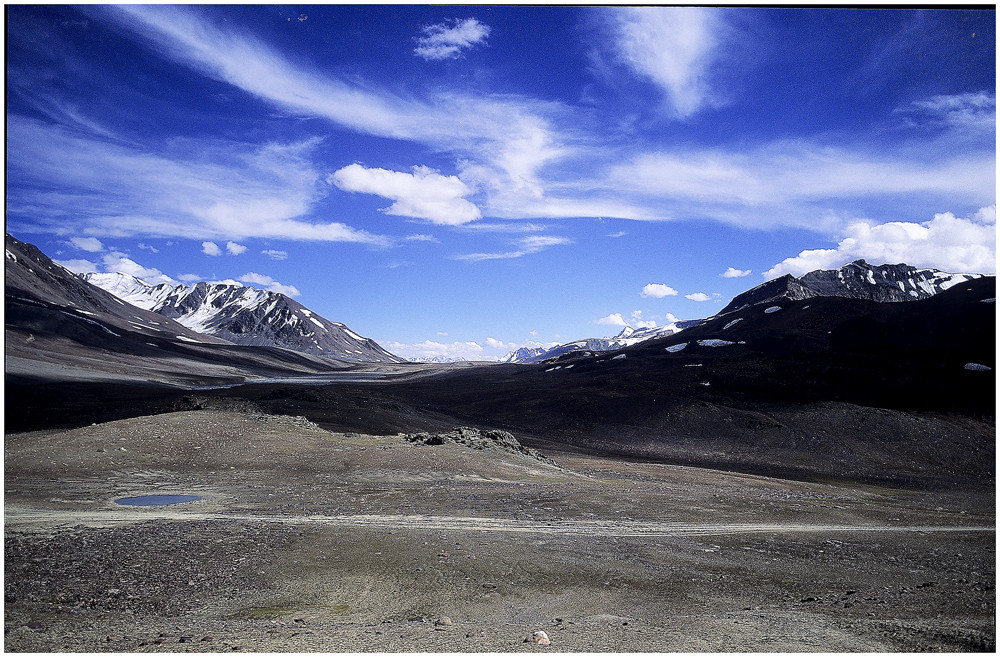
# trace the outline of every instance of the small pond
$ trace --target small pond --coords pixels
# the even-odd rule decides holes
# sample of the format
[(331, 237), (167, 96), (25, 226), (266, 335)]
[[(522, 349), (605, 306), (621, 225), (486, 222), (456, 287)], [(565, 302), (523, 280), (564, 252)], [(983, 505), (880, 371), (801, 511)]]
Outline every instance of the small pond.
[(128, 497), (116, 499), (115, 503), (120, 505), (135, 506), (160, 506), (180, 504), (196, 501), (203, 499), (199, 496), (189, 495), (143, 495), (145, 496)]

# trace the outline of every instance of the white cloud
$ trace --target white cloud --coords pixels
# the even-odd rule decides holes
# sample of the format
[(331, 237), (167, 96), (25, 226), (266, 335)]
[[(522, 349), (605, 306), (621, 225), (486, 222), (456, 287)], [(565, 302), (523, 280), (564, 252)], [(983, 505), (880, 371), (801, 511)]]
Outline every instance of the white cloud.
[(243, 253), (247, 250), (247, 247), (232, 241), (227, 241), (226, 248), (227, 252), (231, 255), (239, 255)]
[(212, 256), (221, 256), (222, 252), (220, 248), (216, 243), (209, 241), (203, 241), (201, 247), (202, 245), (202, 252), (207, 255)]
[(447, 225), (461, 225), (481, 218), (480, 209), (463, 197), (472, 193), (471, 189), (456, 176), (445, 176), (425, 166), (413, 166), (413, 174), (376, 168), (366, 168), (357, 163), (344, 167), (327, 177), (327, 181), (345, 191), (375, 194), (395, 201), (391, 206), (382, 210), (388, 214), (426, 219), (436, 224)]
[(642, 317), (643, 311), (639, 310), (636, 310), (631, 313), (631, 320), (629, 321), (629, 325), (635, 328), (655, 328), (657, 325), (655, 320), (643, 320)]
[(154, 254), (159, 253), (159, 249), (150, 245), (142, 243), (138, 243), (137, 245), (139, 249), (143, 250), (147, 250)]
[(182, 282), (188, 283), (192, 283), (201, 281), (204, 277), (197, 274), (182, 274), (175, 277)]
[(265, 255), (274, 260), (283, 260), (287, 259), (288, 255), (287, 251), (271, 249), (261, 251), (261, 254)]
[(667, 296), (674, 296), (679, 294), (677, 290), (665, 284), (660, 283), (652, 284), (652, 283), (644, 286), (640, 294), (642, 297), (663, 298)]
[(957, 149), (939, 154), (909, 150), (869, 152), (861, 148), (827, 146), (821, 143), (799, 140), (764, 144), (741, 152), (718, 149), (687, 149), (642, 153), (611, 167), (605, 181), (594, 181), (599, 185), (610, 184), (650, 212), (659, 207), (659, 219), (687, 217), (757, 228), (792, 226), (828, 232), (842, 230), (853, 205), (883, 203), (886, 197), (934, 199), (934, 204), (957, 203), (992, 204), (996, 199), (995, 152), (984, 149)]
[(662, 89), (676, 114), (682, 118), (692, 115), (704, 106), (718, 103), (718, 92), (709, 85), (710, 70), (719, 55), (720, 35), (726, 29), (719, 12), (710, 8), (686, 7), (634, 7), (612, 9), (618, 54), (634, 71), (648, 78)]
[(64, 267), (70, 271), (77, 274), (92, 273), (96, 273), (100, 271), (100, 268), (97, 263), (84, 259), (71, 259), (67, 260), (53, 260), (58, 264)]
[(411, 344), (389, 341), (380, 341), (381, 345), (391, 352), (407, 359), (425, 359), (438, 358), (474, 360), (483, 360), (485, 349), (481, 344), (472, 341), (445, 343), (427, 340), (419, 343)]
[(492, 253), (475, 253), (452, 256), (452, 259), (475, 262), (479, 261), (516, 258), (531, 254), (537, 253), (552, 246), (563, 245), (572, 243), (572, 239), (556, 236), (527, 236), (514, 242), (515, 250)]
[[(552, 119), (566, 119), (570, 110), (562, 103), (509, 94), (470, 94), (438, 88), (401, 97), (371, 84), (342, 79), (299, 60), (293, 62), (257, 40), (207, 22), (202, 14), (180, 6), (150, 5), (114, 5), (104, 10), (125, 29), (150, 41), (167, 56), (213, 78), (231, 84), (294, 115), (322, 117), (360, 133), (419, 142), (438, 151), (452, 154), (462, 167), (462, 180), (485, 194), (486, 200), (482, 205), (489, 215), (513, 218), (608, 216), (646, 218), (642, 210), (617, 200), (613, 190), (605, 193), (605, 199), (594, 199), (591, 185), (573, 183), (560, 185), (564, 198), (549, 198), (540, 168), (582, 150), (580, 144), (593, 144), (578, 129), (556, 130)], [(589, 198), (572, 198), (574, 192)]]
[(99, 239), (92, 237), (73, 237), (69, 239), (73, 246), (81, 250), (94, 253), (99, 252), (104, 250), (104, 246)]
[(283, 294), (290, 297), (296, 297), (301, 295), (300, 291), (293, 286), (288, 285), (284, 285), (276, 281), (271, 277), (253, 272), (249, 272), (238, 279), (242, 282), (262, 286), (267, 290), (273, 292)]
[(509, 352), (517, 349), (519, 345), (515, 343), (506, 343), (500, 340), (495, 339), (491, 337), (487, 337), (485, 341), (485, 345), (490, 348), (493, 349), (505, 350)]
[(594, 323), (601, 325), (624, 327), (628, 325), (621, 313), (614, 313), (594, 321)]
[(863, 221), (851, 223), (836, 248), (807, 250), (776, 265), (763, 275), (769, 279), (786, 274), (799, 275), (818, 269), (833, 269), (860, 258), (875, 264), (893, 264), (904, 263), (912, 266), (933, 268), (956, 273), (996, 273), (996, 210), (994, 205), (979, 210), (972, 218), (960, 218), (949, 212), (936, 214), (930, 221), (920, 223), (908, 222), (891, 222), (879, 224)]
[(913, 124), (920, 125), (956, 127), (962, 129), (986, 129), (992, 132), (995, 128), (996, 116), (996, 108), (995, 95), (984, 91), (949, 95), (940, 95), (916, 101), (896, 111), (903, 115)]
[(426, 234), (412, 234), (403, 238), (404, 241), (417, 242), (423, 242), (438, 243), (441, 241), (432, 235)]
[(154, 285), (164, 283), (175, 286), (178, 282), (155, 268), (147, 268), (137, 263), (122, 252), (113, 251), (102, 256), (102, 264), (106, 272), (118, 272), (132, 275)]
[(736, 278), (748, 276), (751, 272), (751, 270), (740, 270), (733, 267), (728, 267), (726, 271), (719, 276), (726, 278)]
[(414, 50), (415, 54), (427, 60), (440, 60), (458, 57), (461, 51), (483, 42), (490, 32), (490, 28), (473, 18), (462, 20), (455, 19), (438, 24), (426, 26), (422, 30), (425, 36), (417, 39), (418, 47)]
[[(145, 236), (212, 240), (251, 237), (357, 242), (386, 247), (390, 240), (338, 223), (321, 223), (304, 220), (322, 195), (319, 173), (308, 160), (317, 140), (296, 143), (252, 145), (221, 140), (171, 139), (156, 153), (122, 140), (110, 140), (85, 135), (18, 115), (8, 115), (8, 179), (20, 182), (8, 197), (8, 210), (28, 217), (36, 231), (64, 233), (66, 212), (71, 211), (78, 219), (80, 229), (92, 235), (120, 237)], [(57, 180), (75, 191), (72, 195), (35, 189), (32, 184)]]
[(712, 297), (707, 294), (701, 292), (698, 292), (685, 295), (685, 298), (694, 301), (702, 302), (711, 300)]

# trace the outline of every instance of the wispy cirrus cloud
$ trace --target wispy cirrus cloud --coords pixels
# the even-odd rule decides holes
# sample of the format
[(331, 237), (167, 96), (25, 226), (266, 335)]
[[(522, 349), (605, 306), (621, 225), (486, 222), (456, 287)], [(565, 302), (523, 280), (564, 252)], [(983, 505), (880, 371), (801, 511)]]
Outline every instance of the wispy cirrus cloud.
[(729, 223), (762, 228), (796, 225), (813, 229), (838, 230), (845, 222), (832, 207), (852, 207), (860, 200), (873, 200), (922, 194), (959, 203), (992, 203), (995, 199), (995, 153), (986, 149), (940, 155), (929, 160), (926, 152), (920, 158), (906, 152), (869, 153), (862, 150), (799, 140), (792, 142), (774, 142), (738, 152), (719, 149), (707, 149), (643, 153), (612, 167), (607, 180), (622, 192), (637, 195), (637, 204), (664, 208), (661, 218), (700, 216)]
[(681, 118), (689, 117), (704, 107), (722, 102), (721, 92), (710, 83), (711, 68), (724, 51), (720, 48), (726, 28), (722, 13), (716, 9), (699, 7), (631, 7), (608, 9), (606, 16), (613, 26), (614, 45), (621, 60), (635, 72), (656, 84), (663, 92), (672, 110)]
[(453, 19), (441, 23), (425, 26), (422, 30), (424, 36), (418, 38), (414, 54), (426, 60), (441, 60), (459, 57), (462, 51), (484, 42), (490, 31), (490, 27), (473, 18), (462, 19)]
[(35, 231), (63, 233), (66, 215), (71, 214), (76, 222), (75, 230), (94, 236), (146, 236), (203, 239), (262, 237), (351, 242), (387, 247), (389, 239), (335, 222), (317, 222), (304, 219), (322, 196), (320, 176), (308, 157), (315, 140), (286, 144), (248, 145), (234, 142), (175, 139), (159, 154), (119, 140), (103, 139), (17, 115), (8, 118), (8, 179), (17, 181), (8, 198), (8, 212), (20, 222), (30, 222)]
[(513, 242), (515, 249), (506, 251), (487, 253), (475, 253), (452, 256), (452, 259), (474, 262), (503, 259), (512, 259), (540, 252), (552, 246), (564, 245), (572, 243), (572, 239), (556, 236), (527, 236)]

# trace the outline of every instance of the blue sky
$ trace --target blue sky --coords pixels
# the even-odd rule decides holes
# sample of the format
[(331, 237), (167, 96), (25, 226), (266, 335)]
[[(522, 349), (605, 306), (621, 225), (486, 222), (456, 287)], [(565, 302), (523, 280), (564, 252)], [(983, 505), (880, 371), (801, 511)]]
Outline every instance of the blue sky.
[(340, 321), (403, 356), (497, 357), (513, 348), (617, 333), (625, 322), (637, 328), (712, 315), (737, 293), (778, 275), (839, 266), (858, 258), (964, 272), (995, 273), (995, 12), (946, 10), (646, 7), (382, 6), (43, 6), (7, 6), (7, 229), (75, 271), (126, 271), (152, 282), (236, 281), (284, 292), (331, 320)]

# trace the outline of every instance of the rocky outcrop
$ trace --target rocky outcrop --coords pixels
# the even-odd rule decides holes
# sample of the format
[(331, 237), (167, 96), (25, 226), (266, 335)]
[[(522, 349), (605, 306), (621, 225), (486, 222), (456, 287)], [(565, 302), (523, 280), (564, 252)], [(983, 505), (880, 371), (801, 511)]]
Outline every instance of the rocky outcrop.
[(447, 432), (406, 434), (403, 439), (419, 445), (433, 445), (459, 444), (477, 450), (498, 450), (510, 453), (523, 455), (547, 463), (552, 464), (551, 460), (532, 449), (524, 446), (510, 433), (502, 430), (460, 427)]

